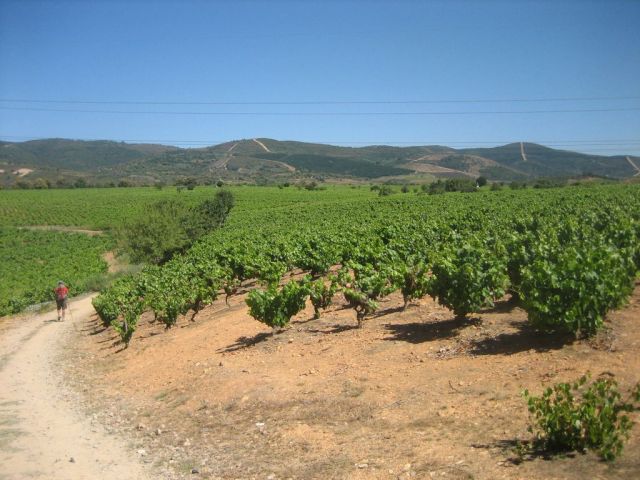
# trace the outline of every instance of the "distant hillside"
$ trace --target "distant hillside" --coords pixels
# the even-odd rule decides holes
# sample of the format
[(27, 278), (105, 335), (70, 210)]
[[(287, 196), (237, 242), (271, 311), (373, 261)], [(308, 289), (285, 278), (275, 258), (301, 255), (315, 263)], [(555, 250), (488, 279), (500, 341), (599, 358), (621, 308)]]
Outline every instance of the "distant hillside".
[[(365, 180), (428, 181), (438, 177), (476, 177), (482, 175), (492, 180), (521, 180), (542, 177), (572, 177), (589, 175), (620, 179), (633, 177), (638, 172), (624, 156), (599, 156), (554, 149), (531, 143), (516, 143), (490, 148), (455, 149), (444, 146), (419, 146), (403, 147), (385, 146), (347, 147), (260, 138), (239, 140), (208, 147), (189, 149), (150, 144), (130, 144), (119, 142), (52, 139), (23, 142), (0, 142), (0, 167), (3, 184), (10, 185), (18, 178), (25, 180), (40, 178), (54, 180), (61, 177), (79, 177), (100, 183), (126, 180), (135, 183), (172, 182), (182, 177), (194, 177), (203, 182), (221, 179), (225, 181), (275, 182), (313, 179), (326, 180)], [(632, 161), (640, 166), (640, 158), (630, 157)]]
[(46, 139), (29, 141), (18, 143), (0, 142), (0, 164), (25, 168), (59, 169), (85, 171), (92, 171), (101, 167), (107, 167), (122, 164), (166, 151), (175, 149), (175, 147), (149, 144), (128, 144), (123, 142), (103, 141), (86, 141), (62, 139)]
[(571, 177), (583, 175), (592, 175), (619, 178), (623, 178), (631, 176), (635, 173), (633, 168), (624, 156), (599, 156), (555, 149), (532, 143), (513, 143), (499, 147), (460, 150), (465, 154), (475, 155), (493, 160), (504, 168), (516, 170), (530, 176), (558, 176)]

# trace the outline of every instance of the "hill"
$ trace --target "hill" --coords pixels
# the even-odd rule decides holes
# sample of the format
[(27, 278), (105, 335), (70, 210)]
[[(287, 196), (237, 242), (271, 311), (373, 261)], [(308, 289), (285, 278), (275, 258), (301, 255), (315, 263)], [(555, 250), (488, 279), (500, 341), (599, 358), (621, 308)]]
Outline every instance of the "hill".
[[(50, 139), (21, 142), (0, 142), (0, 171), (3, 185), (11, 185), (19, 179), (30, 180), (41, 178), (51, 181), (61, 178), (80, 178), (100, 184), (125, 180), (134, 183), (173, 182), (182, 177), (194, 177), (203, 182), (221, 179), (225, 181), (266, 183), (309, 180), (354, 181), (429, 181), (437, 177), (463, 177), (474, 178), (481, 175), (493, 180), (521, 180), (543, 177), (563, 177), (596, 176), (618, 179), (630, 178), (638, 172), (625, 156), (602, 156), (555, 149), (532, 143), (514, 143), (498, 147), (457, 149), (437, 145), (400, 147), (381, 145), (349, 147), (262, 138), (238, 140), (208, 147), (188, 149), (154, 144), (130, 144), (122, 142)], [(640, 158), (630, 157), (632, 161), (640, 165)]]

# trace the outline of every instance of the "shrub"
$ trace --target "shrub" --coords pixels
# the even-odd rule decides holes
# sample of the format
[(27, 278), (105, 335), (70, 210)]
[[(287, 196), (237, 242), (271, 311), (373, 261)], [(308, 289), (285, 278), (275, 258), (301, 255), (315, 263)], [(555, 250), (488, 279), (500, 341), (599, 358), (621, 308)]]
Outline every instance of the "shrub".
[(531, 396), (526, 389), (523, 393), (535, 425), (528, 427), (531, 432), (536, 432), (535, 444), (547, 450), (558, 452), (595, 450), (604, 460), (612, 460), (621, 454), (624, 442), (628, 437), (633, 422), (624, 414), (638, 408), (640, 400), (640, 383), (637, 384), (628, 399), (623, 401), (615, 380), (608, 378), (600, 378), (587, 386), (587, 375), (572, 383), (560, 383), (546, 389), (540, 397)]
[(118, 234), (122, 250), (129, 254), (132, 261), (136, 263), (146, 262), (154, 264), (161, 264), (167, 262), (174, 254), (187, 248), (190, 243), (188, 233), (182, 228), (181, 221), (187, 216), (188, 210), (183, 203), (173, 200), (164, 200), (155, 204), (145, 212), (144, 216), (124, 226)]
[(537, 329), (550, 332), (558, 331), (590, 335), (594, 334), (602, 327), (605, 314), (611, 309), (621, 306), (632, 290), (635, 268), (631, 254), (604, 243), (584, 241), (571, 244), (559, 242), (555, 245), (548, 243), (535, 246), (531, 263), (521, 268), (521, 281), (519, 292), (523, 307), (527, 312), (529, 320)]
[(397, 289), (397, 275), (389, 265), (378, 265), (374, 266), (370, 264), (363, 265), (359, 264), (350, 264), (353, 271), (353, 277), (348, 271), (348, 267), (343, 267), (337, 276), (342, 287), (343, 293), (350, 307), (356, 311), (356, 315), (358, 327), (362, 327), (365, 317), (375, 312), (379, 306), (377, 300), (388, 295)]
[(503, 296), (509, 284), (504, 248), (501, 244), (490, 245), (472, 238), (455, 247), (446, 250), (436, 257), (432, 266), (432, 275), (429, 287), (429, 292), (441, 304), (453, 310), (457, 317), (463, 317), (484, 307), (493, 306), (494, 300)]
[(387, 185), (384, 185), (380, 187), (378, 193), (379, 196), (386, 196), (390, 195), (394, 193), (392, 187)]
[(331, 277), (328, 285), (323, 279), (319, 279), (309, 284), (310, 299), (314, 308), (314, 319), (320, 319), (320, 310), (328, 308), (332, 303), (333, 297), (339, 288), (336, 277)]
[(399, 271), (401, 278), (399, 282), (401, 292), (403, 296), (403, 310), (405, 310), (410, 302), (423, 297), (428, 294), (430, 282), (429, 271), (429, 266), (420, 260), (413, 258), (400, 266)]
[(304, 309), (307, 296), (309, 295), (308, 288), (300, 282), (291, 281), (279, 290), (275, 285), (270, 286), (267, 290), (252, 290), (247, 297), (246, 302), (250, 309), (250, 315), (257, 320), (273, 328), (286, 326), (289, 322), (292, 316)]
[(234, 197), (229, 191), (221, 190), (216, 193), (214, 198), (205, 200), (199, 204), (190, 208), (182, 202), (173, 199), (163, 200), (154, 204), (146, 210), (144, 215), (134, 221), (127, 224), (118, 232), (120, 248), (129, 255), (132, 261), (137, 263), (164, 264), (176, 254), (184, 251), (200, 238), (211, 231), (221, 226), (224, 222), (234, 204)]

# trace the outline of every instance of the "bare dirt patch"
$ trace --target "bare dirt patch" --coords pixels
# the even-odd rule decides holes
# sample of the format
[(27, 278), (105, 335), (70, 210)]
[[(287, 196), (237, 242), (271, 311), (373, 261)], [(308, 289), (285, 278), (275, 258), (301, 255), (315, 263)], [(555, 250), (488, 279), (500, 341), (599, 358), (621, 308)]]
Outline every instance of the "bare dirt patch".
[(102, 256), (108, 266), (108, 273), (112, 274), (121, 272), (125, 270), (129, 267), (129, 264), (116, 255), (115, 251), (106, 251)]
[(17, 176), (19, 177), (23, 177), (33, 172), (34, 171), (33, 169), (25, 168), (21, 168), (14, 170), (12, 173)]
[(33, 226), (27, 226), (19, 227), (17, 228), (28, 230), (55, 231), (59, 232), (74, 233), (81, 233), (90, 236), (94, 236), (103, 235), (104, 231), (100, 230), (96, 230), (84, 229), (71, 226), (45, 225), (37, 225)]
[(113, 332), (93, 318), (77, 336), (78, 350), (66, 365), (71, 377), (85, 390), (86, 400), (114, 430), (126, 432), (142, 444), (167, 478), (193, 478), (192, 470), (201, 478), (351, 478), (355, 479), (412, 478), (492, 479), (497, 478), (600, 478), (623, 479), (640, 477), (640, 427), (635, 427), (621, 459), (610, 465), (589, 454), (550, 459), (539, 457), (519, 463), (513, 449), (516, 440), (529, 438), (527, 409), (520, 393), (525, 388), (538, 393), (547, 385), (576, 378), (589, 371), (594, 376), (606, 371), (612, 373), (623, 388), (639, 381), (640, 363), (640, 291), (638, 287), (628, 306), (610, 315), (607, 331), (595, 339), (582, 341), (537, 334), (526, 327), (526, 314), (505, 300), (492, 309), (461, 322), (452, 313), (427, 298), (401, 311), (402, 299), (397, 294), (384, 301), (378, 314), (367, 320), (363, 329), (356, 329), (355, 313), (338, 304), (314, 321), (311, 307), (296, 317), (289, 329), (277, 334), (250, 318), (242, 296), (234, 297), (229, 308), (220, 300), (196, 317), (196, 323), (183, 319), (177, 327), (167, 332), (145, 315), (129, 349), (122, 351)]

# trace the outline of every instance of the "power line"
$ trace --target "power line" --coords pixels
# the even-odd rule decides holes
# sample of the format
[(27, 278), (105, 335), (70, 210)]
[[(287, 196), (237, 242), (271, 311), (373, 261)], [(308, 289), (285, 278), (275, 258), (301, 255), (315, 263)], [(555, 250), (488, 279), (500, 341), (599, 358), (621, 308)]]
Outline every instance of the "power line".
[(438, 116), (461, 115), (495, 115), (528, 114), (571, 113), (589, 113), (622, 112), (640, 111), (640, 107), (618, 108), (567, 109), (533, 110), (505, 110), (483, 111), (454, 111), (408, 112), (209, 112), (187, 111), (161, 111), (119, 110), (94, 110), (60, 109), (17, 107), (0, 107), (0, 110), (70, 113), (128, 114), (161, 115), (184, 115), (207, 116)]
[(316, 100), (294, 101), (153, 101), (131, 100), (81, 100), (59, 99), (35, 99), (13, 98), (0, 98), (0, 102), (48, 104), (75, 104), (98, 105), (216, 105), (220, 106), (225, 105), (229, 106), (238, 105), (391, 105), (414, 104), (433, 104), (496, 103), (524, 103), (557, 102), (611, 101), (638, 100), (640, 96), (595, 96), (593, 97), (544, 97), (522, 98), (484, 99), (457, 99), (385, 100)]

